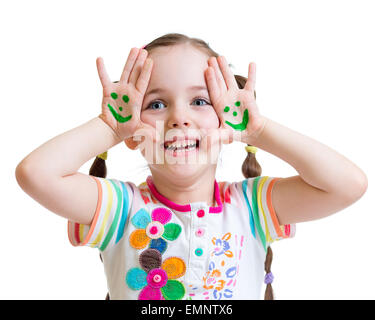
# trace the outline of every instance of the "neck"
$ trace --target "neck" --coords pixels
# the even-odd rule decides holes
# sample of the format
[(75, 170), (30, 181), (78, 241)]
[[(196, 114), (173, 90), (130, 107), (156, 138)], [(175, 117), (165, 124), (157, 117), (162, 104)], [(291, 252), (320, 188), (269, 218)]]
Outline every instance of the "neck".
[(180, 205), (186, 205), (195, 202), (206, 202), (208, 206), (215, 206), (214, 186), (216, 166), (215, 166), (194, 176), (179, 178), (167, 176), (162, 174), (156, 170), (150, 168), (152, 175), (152, 180), (155, 187), (159, 193), (169, 200)]

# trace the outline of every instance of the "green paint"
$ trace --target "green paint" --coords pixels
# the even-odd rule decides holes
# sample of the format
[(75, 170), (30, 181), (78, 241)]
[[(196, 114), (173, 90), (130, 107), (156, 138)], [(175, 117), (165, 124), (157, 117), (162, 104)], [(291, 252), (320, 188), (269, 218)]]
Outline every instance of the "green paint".
[(128, 103), (129, 99), (130, 98), (126, 95), (123, 95), (122, 98), (125, 103)]
[(237, 116), (237, 112), (235, 110), (233, 113), (233, 116)]
[(109, 104), (108, 103), (108, 108), (109, 108), (112, 114), (118, 122), (123, 123), (124, 123), (130, 120), (131, 119), (132, 115), (126, 116), (128, 117), (123, 117), (117, 113), (113, 107)]
[(228, 112), (230, 109), (227, 105), (224, 109), (224, 112)]
[[(112, 114), (118, 122), (123, 123), (124, 123), (130, 120), (132, 116), (132, 115), (125, 117), (122, 116), (116, 112), (115, 108), (114, 108), (109, 104), (108, 103), (108, 108), (109, 108)], [(118, 94), (115, 92), (113, 92), (109, 95), (115, 100), (118, 98)], [(126, 95), (124, 95), (123, 94), (122, 99), (125, 103), (128, 103), (129, 99), (130, 98)], [(122, 111), (123, 109), (123, 107), (119, 107), (119, 110)]]
[(234, 129), (240, 131), (242, 131), (246, 129), (249, 119), (248, 111), (249, 110), (245, 109), (243, 117), (242, 122), (238, 124), (234, 124), (228, 121), (225, 121), (226, 123)]
[(240, 105), (240, 101), (236, 101), (235, 104), (238, 108)]

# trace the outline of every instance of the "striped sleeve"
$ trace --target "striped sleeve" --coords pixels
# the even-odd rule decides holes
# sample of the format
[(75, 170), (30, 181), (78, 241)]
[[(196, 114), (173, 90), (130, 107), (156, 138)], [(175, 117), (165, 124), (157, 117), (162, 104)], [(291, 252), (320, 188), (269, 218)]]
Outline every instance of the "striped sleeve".
[(259, 176), (254, 178), (250, 178), (242, 181), (242, 189), (249, 215), (251, 231), (254, 237), (260, 240), (265, 251), (269, 245), (276, 240), (294, 237), (295, 233), (295, 224), (280, 225), (279, 221), (272, 204), (272, 199), (271, 197), (272, 189), (275, 183), (279, 178), (274, 178), (266, 176)]
[(98, 190), (98, 200), (95, 214), (91, 225), (85, 225), (68, 221), (68, 236), (70, 241), (73, 246), (87, 246), (97, 248), (102, 251), (116, 244), (122, 238), (127, 220), (128, 213), (130, 209), (133, 198), (133, 190), (130, 184), (125, 182), (119, 181), (115, 179), (108, 179), (91, 176), (96, 182)]

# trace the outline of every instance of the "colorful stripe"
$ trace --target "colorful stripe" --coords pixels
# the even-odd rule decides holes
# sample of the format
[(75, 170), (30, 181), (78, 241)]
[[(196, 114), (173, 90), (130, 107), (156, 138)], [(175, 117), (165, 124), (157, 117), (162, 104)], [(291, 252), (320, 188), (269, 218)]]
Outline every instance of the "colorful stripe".
[(129, 202), (132, 201), (132, 190), (128, 184), (114, 179), (107, 179), (90, 176), (96, 181), (98, 190), (98, 201), (94, 217), (91, 225), (85, 225), (68, 221), (68, 234), (70, 242), (75, 246), (80, 245), (80, 246), (87, 245), (91, 247), (97, 247), (101, 252), (110, 246), (117, 243), (123, 236), (128, 215), (128, 211), (130, 207)]
[(260, 176), (259, 176), (254, 179), (253, 178), (252, 196), (252, 200), (254, 216), (256, 229), (257, 231), (263, 246), (265, 250), (267, 249), (266, 242), (266, 238), (263, 230), (260, 224), (259, 212), (258, 208), (257, 197), (257, 190), (258, 182), (260, 178)]
[(245, 200), (248, 208), (249, 216), (251, 231), (254, 237), (255, 239), (256, 237), (254, 225), (254, 219), (252, 210), (247, 196), (247, 188), (248, 180), (244, 180), (243, 182), (242, 180), (242, 189)]
[(74, 233), (75, 241), (78, 243), (82, 242), (81, 241), (79, 232), (79, 228), (80, 224), (76, 223), (74, 225)]
[(82, 246), (87, 244), (91, 237), (95, 229), (100, 215), (100, 211), (103, 198), (103, 194), (102, 185), (99, 179), (98, 179), (93, 176), (89, 176), (91, 177), (96, 181), (98, 190), (98, 198), (96, 210), (93, 221), (92, 222), (88, 233), (85, 238), (82, 242), (81, 244)]
[[(258, 176), (258, 177), (246, 179), (238, 187), (242, 189), (242, 192), (248, 209), (251, 232), (256, 239), (256, 232), (265, 251), (268, 245), (278, 239), (293, 237), (295, 233), (295, 225), (280, 225), (276, 214), (272, 204), (271, 196), (273, 187), (276, 181), (281, 178), (271, 178), (267, 176)], [(252, 187), (250, 187), (250, 183), (252, 183)]]
[(81, 224), (79, 226), (79, 236), (80, 242), (83, 240), (84, 234), (85, 225)]
[(106, 227), (107, 223), (109, 217), (113, 202), (113, 193), (112, 191), (109, 183), (108, 180), (103, 180), (105, 183), (107, 187), (108, 193), (108, 201), (103, 220), (101, 224), (101, 227), (97, 236), (94, 241), (90, 244), (91, 247), (95, 247), (101, 240), (103, 236), (105, 227)]
[(264, 221), (264, 225), (262, 229), (265, 230), (266, 238), (266, 242), (271, 243), (273, 240), (270, 235), (269, 228), (267, 222), (267, 218), (263, 208), (262, 195), (263, 187), (268, 177), (267, 176), (262, 178), (261, 178), (257, 192), (257, 203), (262, 213), (263, 218), (264, 219), (260, 221)]
[(112, 184), (115, 189), (117, 196), (118, 202), (117, 200), (117, 205), (116, 209), (115, 216), (109, 229), (106, 236), (99, 249), (100, 251), (104, 251), (111, 239), (115, 231), (116, 230), (120, 215), (122, 205), (122, 201), (123, 199), (121, 196), (121, 191), (119, 187), (111, 180), (109, 180)]
[[(70, 243), (74, 246), (81, 246), (86, 245), (91, 237), (96, 225), (98, 219), (100, 214), (100, 208), (102, 200), (102, 190), (100, 181), (96, 178), (92, 176), (89, 176), (93, 178), (97, 185), (98, 193), (98, 197), (97, 204), (93, 219), (90, 226), (91, 227), (77, 223), (68, 220), (68, 236)], [(85, 237), (85, 228), (89, 228), (88, 234)]]
[(276, 231), (278, 237), (282, 238), (285, 237), (284, 234), (285, 233), (281, 230), (279, 222), (272, 204), (271, 193), (274, 185), (276, 181), (280, 179), (281, 178), (273, 178), (269, 184), (267, 191), (266, 199), (267, 203), (267, 206), (271, 216), (272, 221)]
[(128, 211), (129, 205), (128, 207), (129, 199), (127, 189), (123, 182), (121, 182), (123, 198), (123, 206), (122, 210), (121, 219), (119, 226), (117, 235), (115, 243), (117, 243), (122, 237), (124, 233), (125, 224), (127, 219)]

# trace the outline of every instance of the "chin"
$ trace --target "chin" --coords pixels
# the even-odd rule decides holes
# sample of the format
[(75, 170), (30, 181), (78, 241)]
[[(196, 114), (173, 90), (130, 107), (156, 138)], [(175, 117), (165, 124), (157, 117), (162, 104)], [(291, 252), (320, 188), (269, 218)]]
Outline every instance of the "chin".
[(156, 171), (160, 172), (162, 175), (167, 176), (174, 180), (174, 181), (179, 180), (188, 180), (197, 177), (202, 176), (204, 172), (211, 170), (216, 170), (216, 165), (210, 165), (204, 164), (206, 165), (190, 164), (170, 164), (164, 163), (166, 164), (156, 164), (150, 165), (151, 172)]

